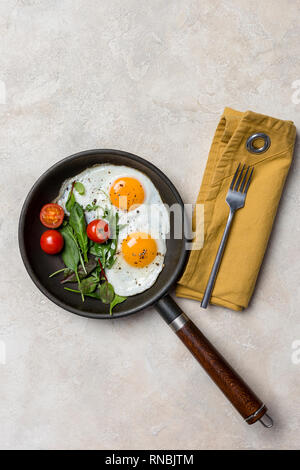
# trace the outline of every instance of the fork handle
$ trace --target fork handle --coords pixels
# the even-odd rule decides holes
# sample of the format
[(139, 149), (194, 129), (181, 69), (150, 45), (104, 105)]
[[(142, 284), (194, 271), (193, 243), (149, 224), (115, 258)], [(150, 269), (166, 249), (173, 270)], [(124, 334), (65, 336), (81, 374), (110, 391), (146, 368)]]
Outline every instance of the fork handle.
[(227, 221), (226, 226), (224, 230), (221, 242), (213, 265), (207, 285), (201, 304), (201, 308), (207, 308), (209, 302), (211, 297), (212, 291), (214, 287), (215, 282), (223, 255), (226, 244), (235, 212), (231, 208), (229, 214)]

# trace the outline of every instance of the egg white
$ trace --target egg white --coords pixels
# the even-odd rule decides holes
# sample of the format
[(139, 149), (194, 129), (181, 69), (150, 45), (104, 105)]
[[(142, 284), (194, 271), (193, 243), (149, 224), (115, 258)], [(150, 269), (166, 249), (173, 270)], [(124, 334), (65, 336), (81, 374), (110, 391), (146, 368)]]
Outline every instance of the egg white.
[(155, 282), (164, 265), (164, 258), (166, 251), (166, 245), (164, 240), (156, 239), (157, 249), (158, 254), (154, 260), (147, 266), (138, 268), (130, 265), (125, 261), (121, 251), (121, 241), (119, 241), (116, 260), (112, 268), (107, 270), (106, 273), (108, 281), (114, 286), (115, 292), (119, 295), (128, 297), (145, 291), (151, 287)]
[[(85, 186), (85, 194), (81, 195), (75, 190), (74, 194), (77, 202), (84, 208), (88, 205), (93, 203), (100, 208), (85, 213), (87, 223), (98, 218), (103, 218), (103, 210), (107, 207), (115, 213), (118, 212), (121, 229), (119, 233), (116, 260), (112, 268), (106, 270), (107, 279), (113, 286), (117, 294), (123, 296), (131, 296), (142, 292), (150, 288), (155, 282), (164, 265), (164, 258), (166, 251), (166, 239), (170, 230), (168, 210), (163, 203), (159, 193), (152, 181), (143, 173), (131, 167), (105, 164), (101, 164), (89, 168), (67, 180), (63, 184), (56, 202), (62, 206), (67, 214), (66, 204), (73, 181), (80, 182)], [(123, 241), (129, 233), (143, 232), (148, 234), (156, 240), (158, 254), (152, 263), (142, 268), (137, 268), (127, 264), (122, 254), (121, 247)], [(145, 196), (144, 203), (129, 212), (121, 210), (111, 204), (109, 197), (109, 190), (114, 181), (121, 177), (130, 177), (135, 178), (143, 185)]]

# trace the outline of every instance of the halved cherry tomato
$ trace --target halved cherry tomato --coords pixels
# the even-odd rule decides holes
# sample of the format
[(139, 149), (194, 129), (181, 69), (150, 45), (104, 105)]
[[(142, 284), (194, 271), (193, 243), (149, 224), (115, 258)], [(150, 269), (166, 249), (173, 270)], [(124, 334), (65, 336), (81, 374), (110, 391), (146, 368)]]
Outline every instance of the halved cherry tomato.
[(110, 235), (110, 231), (108, 223), (105, 221), (100, 219), (96, 219), (94, 220), (88, 224), (87, 229), (87, 236), (93, 241), (100, 244), (104, 243), (109, 239)]
[(50, 203), (43, 206), (40, 212), (40, 220), (44, 226), (48, 227), (49, 228), (57, 228), (62, 224), (64, 217), (64, 212), (63, 208), (59, 205), (55, 203)]
[(46, 230), (42, 235), (40, 239), (40, 245), (43, 251), (47, 253), (48, 254), (55, 254), (59, 253), (62, 249), (64, 244), (64, 240), (63, 237), (60, 232), (59, 232), (55, 230)]

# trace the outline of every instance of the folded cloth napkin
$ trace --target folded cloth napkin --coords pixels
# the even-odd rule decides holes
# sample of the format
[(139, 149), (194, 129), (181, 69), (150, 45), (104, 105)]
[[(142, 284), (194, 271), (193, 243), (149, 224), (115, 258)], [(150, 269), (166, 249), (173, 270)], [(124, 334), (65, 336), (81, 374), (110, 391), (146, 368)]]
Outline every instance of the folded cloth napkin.
[[(177, 296), (198, 300), (202, 299), (228, 217), (229, 208), (225, 200), (232, 178), (239, 162), (254, 166), (254, 171), (244, 208), (237, 211), (231, 230), (211, 298), (211, 303), (239, 311), (248, 306), (265, 252), (286, 177), (291, 163), (296, 134), (296, 130), (293, 122), (278, 119), (249, 111), (242, 113), (226, 107), (218, 125), (210, 151), (197, 202), (204, 205), (204, 246), (200, 249), (192, 249), (186, 268), (178, 284), (176, 291)], [(246, 147), (247, 140), (250, 136), (260, 132), (267, 134), (271, 140), (270, 148), (262, 154), (249, 153)], [(197, 225), (195, 218), (195, 211), (193, 217), (193, 231)]]

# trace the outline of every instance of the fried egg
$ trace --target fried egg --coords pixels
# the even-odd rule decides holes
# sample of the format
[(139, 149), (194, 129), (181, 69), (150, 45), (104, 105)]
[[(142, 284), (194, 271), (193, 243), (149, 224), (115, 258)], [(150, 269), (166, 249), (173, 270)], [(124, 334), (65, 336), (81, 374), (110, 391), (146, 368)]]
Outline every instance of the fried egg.
[(76, 200), (85, 209), (86, 223), (99, 218), (105, 219), (103, 209), (107, 208), (114, 213), (118, 212), (120, 229), (117, 242), (116, 260), (112, 267), (106, 270), (107, 279), (113, 286), (117, 294), (123, 296), (131, 296), (142, 292), (150, 288), (155, 282), (163, 268), (166, 249), (166, 241), (169, 231), (169, 213), (162, 201), (160, 194), (150, 178), (138, 170), (125, 166), (102, 164), (90, 168), (64, 182), (56, 202), (62, 206), (67, 214), (66, 204), (73, 181), (83, 183), (85, 190), (84, 194), (74, 193)]

